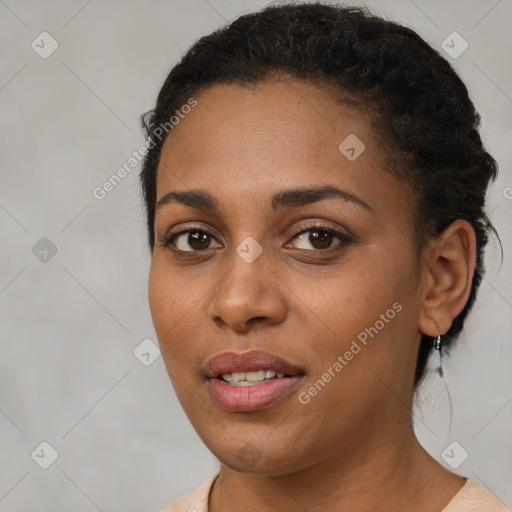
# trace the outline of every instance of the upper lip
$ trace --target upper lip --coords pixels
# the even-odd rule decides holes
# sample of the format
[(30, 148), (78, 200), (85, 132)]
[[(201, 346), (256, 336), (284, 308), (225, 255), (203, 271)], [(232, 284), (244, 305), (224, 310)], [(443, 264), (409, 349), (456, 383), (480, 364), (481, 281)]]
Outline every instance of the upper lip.
[(222, 374), (239, 373), (262, 370), (271, 370), (289, 375), (297, 375), (305, 373), (302, 369), (273, 354), (267, 352), (255, 350), (251, 350), (243, 353), (238, 353), (230, 351), (219, 354), (208, 360), (205, 367), (205, 374), (207, 378), (215, 378)]

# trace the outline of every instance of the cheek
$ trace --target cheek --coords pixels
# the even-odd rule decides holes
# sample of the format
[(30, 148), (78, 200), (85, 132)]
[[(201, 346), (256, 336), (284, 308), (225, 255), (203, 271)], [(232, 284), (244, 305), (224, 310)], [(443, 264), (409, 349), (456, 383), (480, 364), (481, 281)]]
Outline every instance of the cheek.
[(175, 311), (174, 304), (174, 297), (172, 285), (161, 270), (159, 265), (153, 261), (150, 272), (148, 292), (149, 305), (154, 326), (160, 342), (162, 342), (163, 333), (172, 326), (175, 321), (174, 316)]
[[(352, 369), (361, 368), (378, 368), (387, 374), (395, 371), (394, 364), (402, 359), (414, 334), (414, 322), (411, 322), (411, 316), (414, 312), (408, 303), (413, 299), (409, 294), (414, 285), (413, 268), (407, 255), (389, 251), (382, 251), (382, 247), (373, 249), (368, 247), (352, 258), (341, 267), (321, 279), (303, 278), (295, 281), (297, 294), (302, 297), (305, 305), (304, 313), (322, 329), (317, 341), (324, 348), (313, 355), (317, 358), (316, 370), (325, 371), (335, 363), (338, 357), (347, 354), (348, 364)], [(349, 371), (357, 381), (356, 372)], [(309, 290), (306, 295), (302, 290)]]
[(201, 287), (201, 281), (191, 281), (186, 272), (179, 268), (174, 268), (167, 263), (164, 255), (153, 256), (149, 280), (148, 294), (151, 313), (157, 333), (176, 329), (187, 315), (193, 314), (193, 308), (200, 302), (204, 292)]
[(159, 258), (154, 257), (151, 268), (149, 280), (148, 295), (151, 314), (154, 326), (159, 342), (165, 362), (168, 363), (169, 356), (178, 356), (179, 348), (184, 345), (172, 341), (179, 339), (181, 328), (186, 318), (187, 311), (190, 307), (187, 300), (187, 296), (181, 285), (176, 282), (176, 278), (159, 260)]
[(300, 280), (296, 286), (301, 289), (309, 292), (304, 296), (317, 316), (328, 326), (337, 326), (336, 334), (354, 335), (354, 330), (366, 326), (369, 322), (373, 322), (393, 304), (398, 293), (397, 277), (385, 258), (381, 255), (354, 254), (350, 261), (346, 261), (339, 267), (320, 279), (306, 279), (301, 284)]
[(166, 367), (173, 376), (183, 375), (188, 372), (203, 350), (199, 333), (201, 325), (197, 322), (204, 322), (207, 294), (209, 287), (213, 285), (206, 279), (193, 279), (181, 268), (174, 269), (166, 262), (164, 257), (154, 257), (151, 267), (148, 290), (149, 303), (152, 319)]

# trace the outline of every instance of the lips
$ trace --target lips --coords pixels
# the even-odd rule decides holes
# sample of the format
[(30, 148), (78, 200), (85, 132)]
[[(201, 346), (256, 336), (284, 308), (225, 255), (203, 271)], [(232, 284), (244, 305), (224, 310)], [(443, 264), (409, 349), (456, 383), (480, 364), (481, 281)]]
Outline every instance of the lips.
[[(300, 384), (305, 374), (304, 370), (271, 353), (259, 351), (249, 351), (244, 353), (226, 352), (215, 356), (206, 363), (205, 374), (207, 378), (207, 388), (211, 398), (216, 405), (229, 412), (252, 412), (268, 408), (290, 395)], [(284, 377), (266, 379), (260, 382), (249, 382), (247, 386), (233, 386), (233, 382), (226, 382), (221, 376), (261, 371), (259, 370), (270, 370), (278, 374), (284, 374)]]
[(278, 373), (283, 373), (289, 376), (299, 375), (305, 373), (302, 369), (294, 366), (283, 359), (267, 352), (253, 350), (244, 353), (226, 352), (213, 357), (207, 363), (205, 369), (205, 374), (207, 378), (214, 378), (223, 374), (248, 372), (253, 371), (266, 370), (270, 369)]

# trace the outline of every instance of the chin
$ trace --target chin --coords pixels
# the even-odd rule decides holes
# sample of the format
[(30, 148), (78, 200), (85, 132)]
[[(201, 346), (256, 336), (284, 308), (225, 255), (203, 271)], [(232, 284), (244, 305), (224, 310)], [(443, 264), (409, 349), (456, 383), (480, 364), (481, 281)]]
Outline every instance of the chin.
[(264, 436), (261, 441), (254, 441), (248, 435), (246, 439), (237, 436), (221, 446), (217, 437), (211, 444), (208, 440), (203, 439), (207, 447), (220, 462), (234, 471), (241, 473), (249, 473), (275, 476), (279, 476), (291, 473), (298, 469), (297, 452), (283, 447), (294, 446), (294, 443), (281, 442), (273, 444), (265, 441)]

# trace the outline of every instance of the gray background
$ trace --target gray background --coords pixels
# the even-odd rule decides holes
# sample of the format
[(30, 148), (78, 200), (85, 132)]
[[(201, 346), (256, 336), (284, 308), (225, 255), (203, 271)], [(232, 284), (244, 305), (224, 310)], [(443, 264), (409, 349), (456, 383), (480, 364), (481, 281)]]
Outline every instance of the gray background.
[[(218, 464), (195, 434), (175, 398), (161, 356), (146, 367), (132, 352), (146, 338), (156, 341), (147, 303), (147, 281), (150, 262), (137, 179), (138, 167), (102, 200), (94, 199), (93, 190), (104, 183), (145, 141), (138, 127), (139, 114), (152, 107), (158, 90), (171, 67), (192, 42), (238, 15), (262, 7), (269, 2), (253, 0), (91, 1), (57, 1), (37, 2), (0, 0), (0, 111), (1, 115), (0, 190), (1, 263), (0, 268), (0, 511), (156, 511), (213, 474)], [(415, 420), (418, 436), (426, 448), (445, 465), (440, 453), (455, 440), (470, 454), (456, 472), (475, 479), (512, 507), (512, 371), (512, 302), (511, 247), (512, 179), (510, 151), (512, 102), (511, 39), (512, 0), (466, 1), (387, 0), (366, 3), (377, 11), (414, 28), (437, 49), (451, 32), (458, 31), (470, 45), (457, 59), (447, 56), (462, 76), (483, 119), (482, 135), (490, 151), (500, 163), (501, 175), (489, 193), (489, 212), (503, 240), (505, 259), (501, 266), (495, 240), (487, 253), (488, 272), (481, 288), (478, 304), (451, 359), (445, 359), (446, 381), (429, 378), (430, 401), (420, 395)], [(43, 60), (30, 46), (43, 30), (49, 32), (60, 46), (49, 58)], [(50, 456), (48, 449), (32, 459), (31, 454), (45, 440), (60, 454), (47, 470), (34, 462)], [(36, 243), (45, 236), (58, 248), (53, 256), (47, 241)]]

